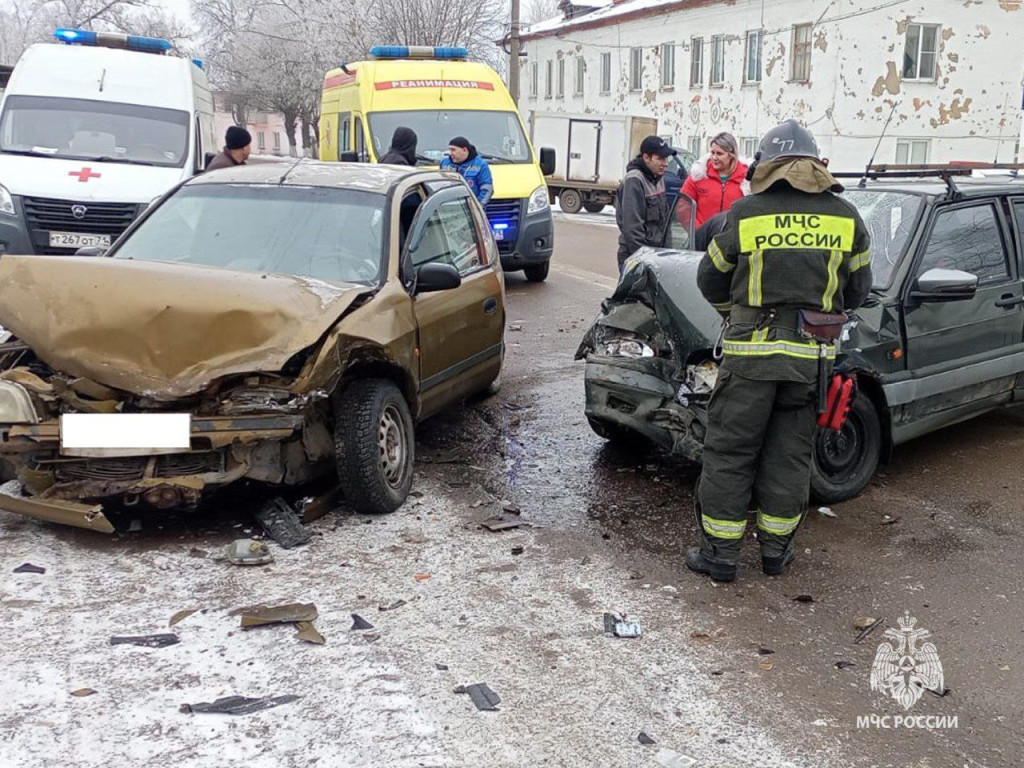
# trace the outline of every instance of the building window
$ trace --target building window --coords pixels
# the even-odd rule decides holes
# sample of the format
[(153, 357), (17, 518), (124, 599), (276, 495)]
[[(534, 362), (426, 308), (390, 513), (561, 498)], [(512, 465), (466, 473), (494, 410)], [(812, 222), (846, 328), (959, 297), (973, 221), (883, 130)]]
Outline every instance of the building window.
[(698, 135), (692, 135), (689, 139), (689, 143), (688, 148), (691, 154), (695, 157), (700, 157), (704, 154), (704, 150), (702, 136)]
[(810, 80), (811, 60), (811, 40), (812, 24), (801, 24), (793, 27), (793, 40), (792, 49), (793, 53), (790, 80), (798, 82), (806, 82)]
[(661, 47), (661, 87), (664, 89), (673, 88), (675, 83), (675, 47), (673, 43), (664, 43)]
[(563, 58), (558, 60), (557, 98), (563, 98), (565, 91), (565, 59)]
[(747, 31), (745, 57), (744, 80), (748, 83), (759, 83), (762, 79), (763, 47), (763, 30)]
[(703, 37), (695, 37), (691, 39), (691, 62), (690, 83), (691, 87), (701, 86), (703, 79)]
[(744, 157), (752, 159), (758, 150), (760, 141), (757, 137), (746, 137), (742, 139), (742, 152)]
[(545, 98), (549, 99), (552, 97), (553, 79), (553, 62), (547, 59), (546, 64), (545, 93)]
[(275, 131), (273, 135), (273, 141), (274, 149), (278, 151), (281, 149), (281, 134)]
[(257, 135), (258, 142), (257, 146), (260, 151), (265, 150), (265, 133), (261, 130)]
[(601, 81), (600, 88), (602, 94), (607, 94), (611, 92), (611, 84), (612, 80), (611, 71), (611, 53), (601, 53), (600, 64)]
[(938, 43), (940, 26), (929, 24), (909, 24), (907, 28), (902, 77), (906, 79), (927, 80), (935, 80), (937, 76)]
[(531, 64), (530, 92), (530, 96), (536, 98), (538, 94), (539, 76), (539, 65), (536, 61)]
[(927, 165), (929, 157), (930, 140), (898, 140), (896, 147), (896, 159), (895, 161), (897, 165)]
[(642, 88), (642, 71), (643, 67), (642, 60), (642, 49), (638, 47), (630, 49), (630, 91), (640, 91)]
[(584, 94), (585, 78), (585, 60), (582, 56), (576, 57), (575, 68), (575, 95), (581, 96)]
[(724, 35), (717, 35), (712, 37), (710, 85), (722, 85), (725, 79), (724, 74), (725, 52), (725, 39)]

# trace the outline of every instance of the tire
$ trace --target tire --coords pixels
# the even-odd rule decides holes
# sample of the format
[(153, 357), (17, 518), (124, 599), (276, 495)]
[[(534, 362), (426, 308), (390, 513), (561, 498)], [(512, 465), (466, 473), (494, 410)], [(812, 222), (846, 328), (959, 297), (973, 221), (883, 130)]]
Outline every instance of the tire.
[(545, 263), (535, 264), (524, 267), (524, 272), (526, 279), (530, 282), (543, 282), (547, 277), (549, 272), (550, 262), (543, 262)]
[(880, 459), (882, 446), (880, 421), (878, 413), (872, 401), (863, 391), (856, 398), (841, 432), (819, 429), (815, 435), (811, 482), (811, 494), (816, 501), (827, 503), (835, 503), (853, 498), (864, 489), (874, 474)]
[(408, 406), (400, 390), (393, 382), (385, 379), (363, 379), (352, 382), (335, 401), (335, 453), (339, 483), (346, 500), (356, 511), (372, 513), (392, 512), (404, 503), (411, 489), (415, 452), (414, 428)]
[(582, 197), (578, 191), (571, 189), (562, 189), (558, 195), (559, 205), (564, 212), (571, 214), (579, 213), (583, 206)]
[(584, 202), (583, 207), (586, 211), (590, 213), (595, 214), (601, 213), (604, 209), (606, 205), (605, 203), (591, 202)]
[(588, 417), (588, 423), (595, 434), (611, 443), (618, 445), (641, 445), (648, 441), (643, 436), (631, 430), (596, 418)]

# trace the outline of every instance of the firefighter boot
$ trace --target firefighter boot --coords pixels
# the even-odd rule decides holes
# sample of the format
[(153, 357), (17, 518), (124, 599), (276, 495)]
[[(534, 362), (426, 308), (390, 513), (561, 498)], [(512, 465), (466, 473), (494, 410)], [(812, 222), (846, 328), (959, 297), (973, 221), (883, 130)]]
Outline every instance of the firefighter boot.
[(694, 572), (707, 575), (717, 582), (732, 582), (736, 579), (737, 566), (733, 564), (727, 564), (715, 562), (705, 555), (701, 547), (689, 547), (686, 554), (686, 562), (687, 568)]
[(783, 555), (777, 556), (772, 556), (762, 555), (762, 569), (765, 574), (771, 576), (778, 576), (783, 574), (787, 565), (793, 561), (795, 557), (795, 552), (792, 546), (787, 549)]

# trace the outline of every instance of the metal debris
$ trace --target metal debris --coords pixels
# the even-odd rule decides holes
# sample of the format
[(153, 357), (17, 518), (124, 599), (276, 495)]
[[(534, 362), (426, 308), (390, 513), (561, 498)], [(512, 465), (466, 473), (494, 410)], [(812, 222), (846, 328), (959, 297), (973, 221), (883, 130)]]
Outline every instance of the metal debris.
[(22, 573), (45, 574), (46, 570), (45, 568), (29, 563), (25, 563), (13, 569), (13, 573)]
[(456, 693), (468, 693), (479, 711), (498, 711), (498, 705), (501, 701), (500, 696), (490, 689), (486, 682), (465, 686), (458, 686), (455, 690)]
[(440, 671), (448, 671), (450, 667), (446, 664), (440, 663), (435, 663), (435, 668)]
[(618, 617), (614, 614), (606, 611), (603, 616), (604, 628), (604, 633), (610, 635), (614, 634), (616, 624), (618, 621)]
[(268, 534), (272, 538), (284, 549), (290, 549), (308, 543), (313, 535), (303, 527), (301, 520), (292, 507), (282, 497), (275, 497), (263, 505), (255, 515), (257, 520)]
[(170, 618), (168, 626), (172, 627), (198, 611), (198, 609), (185, 609), (177, 612)]
[(854, 644), (858, 644), (864, 640), (869, 635), (883, 622), (883, 618), (879, 618), (861, 632), (854, 641)]
[(395, 610), (407, 604), (407, 601), (400, 599), (386, 606), (382, 605), (377, 607), (382, 612)]
[(641, 744), (648, 745), (653, 745), (657, 742), (644, 732), (640, 732), (638, 735), (638, 739)]
[(81, 697), (86, 697), (97, 693), (97, 691), (91, 688), (82, 688), (70, 692), (70, 696)]
[(293, 695), (282, 695), (284, 696), (254, 698), (235, 696), (222, 697), (210, 703), (182, 704), (179, 711), (185, 713), (218, 713), (236, 715), (241, 715), (253, 713), (275, 707), (301, 699), (301, 696)]
[(294, 623), (315, 621), (318, 617), (318, 612), (315, 604), (289, 604), (278, 606), (269, 606), (259, 605), (238, 609), (230, 615), (241, 615), (240, 627), (249, 628), (271, 624), (282, 623)]
[(322, 634), (315, 627), (312, 622), (306, 621), (302, 621), (297, 624), (298, 631), (295, 638), (311, 643), (322, 645), (326, 644), (326, 640)]
[(142, 636), (112, 636), (109, 641), (111, 645), (118, 645), (127, 644), (152, 648), (161, 648), (177, 644), (181, 641), (176, 634), (170, 633)]
[(480, 525), (490, 531), (497, 532), (519, 528), (523, 524), (519, 519), (512, 520), (499, 516), (495, 516), (481, 522)]
[(308, 524), (324, 516), (339, 506), (340, 496), (340, 488), (336, 488), (328, 492), (317, 496), (303, 498), (297, 504), (297, 511), (301, 518), (301, 523)]
[(265, 543), (251, 539), (238, 539), (227, 546), (224, 555), (228, 562), (237, 565), (260, 565), (272, 562), (274, 557)]
[(502, 508), (505, 513), (513, 515), (521, 515), (521, 509), (516, 505), (510, 502), (504, 502)]
[(511, 554), (514, 556), (522, 555), (524, 552), (524, 547), (520, 546), (516, 546), (511, 549)]
[(356, 613), (351, 614), (353, 621), (352, 630), (371, 630), (375, 627)]

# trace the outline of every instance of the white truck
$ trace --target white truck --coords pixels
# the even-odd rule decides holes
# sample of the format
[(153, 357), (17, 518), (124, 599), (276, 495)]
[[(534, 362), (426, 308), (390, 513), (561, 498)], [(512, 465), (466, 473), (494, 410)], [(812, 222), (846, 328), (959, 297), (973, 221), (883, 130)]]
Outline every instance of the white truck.
[[(630, 160), (638, 154), (640, 144), (645, 137), (658, 133), (658, 119), (638, 116), (605, 116), (531, 111), (528, 119), (533, 144), (557, 148), (555, 173), (546, 178), (552, 203), (557, 197), (563, 212), (576, 213), (583, 209), (593, 213), (599, 212), (608, 204), (615, 205), (615, 195)], [(677, 192), (693, 161), (692, 153), (677, 148), (678, 155), (671, 158), (666, 175), (666, 187), (671, 195)]]

